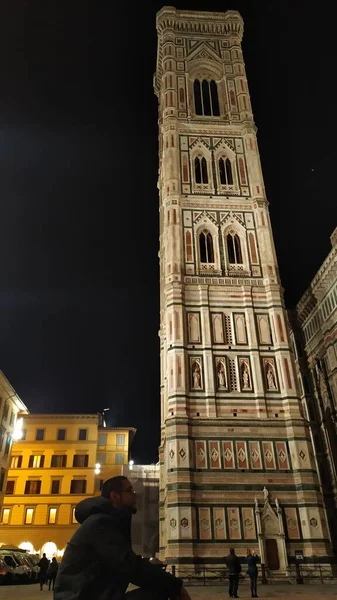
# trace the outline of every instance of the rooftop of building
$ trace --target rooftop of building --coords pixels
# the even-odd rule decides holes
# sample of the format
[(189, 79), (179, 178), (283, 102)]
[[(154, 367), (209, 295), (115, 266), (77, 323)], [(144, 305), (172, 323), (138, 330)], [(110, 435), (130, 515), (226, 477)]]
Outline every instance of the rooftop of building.
[(3, 402), (10, 398), (14, 403), (19, 411), (20, 412), (26, 415), (29, 413), (28, 409), (6, 377), (0, 369), (0, 396), (2, 396)]
[(296, 310), (299, 322), (302, 324), (307, 320), (316, 308), (316, 307), (325, 297), (337, 280), (337, 226), (330, 237), (331, 244), (332, 248), (315, 275), (308, 288), (302, 296), (297, 305)]

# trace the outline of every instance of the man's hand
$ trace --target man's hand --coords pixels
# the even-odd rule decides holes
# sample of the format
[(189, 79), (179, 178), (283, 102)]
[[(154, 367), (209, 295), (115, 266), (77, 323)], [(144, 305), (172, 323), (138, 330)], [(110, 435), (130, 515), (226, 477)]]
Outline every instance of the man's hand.
[(180, 591), (179, 600), (191, 600), (191, 598), (189, 594), (185, 588), (183, 586)]

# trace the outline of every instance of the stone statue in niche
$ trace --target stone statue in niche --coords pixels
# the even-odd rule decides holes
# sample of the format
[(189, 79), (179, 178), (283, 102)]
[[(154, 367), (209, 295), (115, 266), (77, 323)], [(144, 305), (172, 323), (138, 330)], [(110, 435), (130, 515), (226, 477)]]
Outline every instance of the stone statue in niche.
[(241, 365), (242, 381), (243, 390), (244, 389), (251, 389), (251, 380), (249, 366), (247, 362), (243, 361)]
[(263, 492), (263, 496), (265, 501), (268, 501), (269, 497), (269, 492), (265, 486), (264, 485)]
[(272, 365), (269, 363), (268, 362), (266, 371), (267, 385), (268, 389), (276, 389), (276, 386), (275, 377)]
[(201, 387), (201, 379), (200, 366), (199, 362), (195, 361), (192, 365), (192, 370), (193, 388), (196, 389), (200, 389)]
[(280, 508), (278, 498), (275, 498), (275, 504), (277, 509), (279, 509)]
[(223, 362), (221, 361), (219, 361), (217, 367), (218, 387), (221, 389), (227, 388), (226, 373), (225, 367)]

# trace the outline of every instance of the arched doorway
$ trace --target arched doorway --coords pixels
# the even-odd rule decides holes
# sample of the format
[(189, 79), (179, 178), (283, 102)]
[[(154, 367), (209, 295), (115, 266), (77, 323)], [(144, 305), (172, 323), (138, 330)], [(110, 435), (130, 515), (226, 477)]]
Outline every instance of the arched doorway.
[(42, 547), (41, 551), (42, 555), (44, 552), (49, 560), (50, 560), (55, 556), (57, 555), (57, 547), (55, 543), (49, 541)]
[(23, 550), (25, 550), (29, 553), (31, 554), (35, 554), (35, 551), (33, 546), (31, 542), (25, 541), (26, 542), (22, 542), (18, 547)]
[(283, 532), (280, 522), (279, 516), (275, 512), (268, 501), (264, 505), (261, 516), (262, 540), (263, 539), (265, 560), (266, 565), (270, 571), (277, 571), (286, 572), (287, 568), (287, 562), (286, 549)]

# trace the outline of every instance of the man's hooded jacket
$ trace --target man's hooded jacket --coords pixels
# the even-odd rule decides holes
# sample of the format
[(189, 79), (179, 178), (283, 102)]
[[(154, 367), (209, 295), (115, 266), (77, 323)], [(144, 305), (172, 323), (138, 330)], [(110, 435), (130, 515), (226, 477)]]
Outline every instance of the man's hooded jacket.
[(77, 505), (75, 513), (76, 519), (81, 525), (75, 533), (68, 544), (59, 568), (54, 593), (54, 600), (118, 600), (123, 599), (127, 588), (130, 583), (147, 590), (161, 594), (165, 597), (179, 597), (182, 581), (165, 572), (161, 568), (138, 556), (133, 552), (131, 542), (131, 513), (113, 508), (110, 502), (102, 497), (88, 498)]

